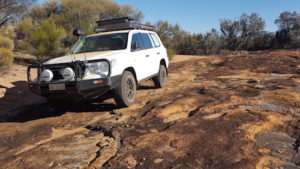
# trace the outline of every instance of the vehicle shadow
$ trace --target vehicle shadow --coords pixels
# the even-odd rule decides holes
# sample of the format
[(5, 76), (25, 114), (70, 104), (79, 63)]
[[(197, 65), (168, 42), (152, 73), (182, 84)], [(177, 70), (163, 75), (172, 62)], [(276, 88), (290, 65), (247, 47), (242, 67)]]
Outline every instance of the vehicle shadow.
[(12, 83), (15, 86), (11, 88), (5, 87), (7, 86), (0, 85), (0, 89), (4, 89), (5, 93), (3, 97), (0, 98), (0, 122), (24, 122), (47, 118), (60, 116), (68, 112), (82, 113), (89, 112), (103, 112), (112, 111), (118, 107), (114, 104), (110, 103), (99, 103), (95, 100), (80, 102), (71, 105), (66, 105), (66, 108), (60, 109), (55, 109), (48, 104), (45, 98), (41, 97), (30, 92), (27, 85), (27, 81), (17, 81)]
[(70, 108), (64, 108), (61, 110), (57, 110), (53, 108), (46, 102), (41, 104), (30, 105), (18, 110), (19, 112), (13, 116), (7, 118), (3, 120), (0, 119), (1, 122), (25, 122), (42, 119), (47, 118), (56, 117), (64, 115), (64, 114), (69, 112), (76, 113), (82, 113), (95, 112), (99, 113), (104, 112), (110, 112), (116, 109), (117, 107), (113, 104), (109, 104), (103, 103), (96, 105), (89, 103), (84, 103), (76, 104), (74, 107)]
[(16, 82), (12, 82), (13, 87), (6, 86), (0, 85), (1, 92), (4, 92), (4, 96), (0, 98), (0, 118), (2, 114), (5, 114), (5, 112), (15, 110), (21, 107), (32, 104), (45, 102), (45, 99), (30, 92), (28, 88), (27, 83), (26, 81), (14, 81)]
[(101, 102), (97, 100), (90, 100), (86, 101), (83, 101), (75, 103), (67, 108), (67, 111), (80, 113), (87, 112), (108, 112), (112, 111), (116, 109), (118, 109), (117, 105), (116, 105), (112, 103)]
[(141, 90), (149, 90), (158, 89), (154, 86), (144, 85), (140, 85), (138, 89)]

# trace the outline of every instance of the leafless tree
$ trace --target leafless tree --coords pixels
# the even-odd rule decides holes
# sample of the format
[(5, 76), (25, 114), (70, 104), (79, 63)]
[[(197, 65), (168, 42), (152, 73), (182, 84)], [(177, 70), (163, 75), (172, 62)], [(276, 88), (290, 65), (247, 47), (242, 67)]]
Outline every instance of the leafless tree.
[(18, 20), (27, 12), (31, 5), (35, 0), (0, 0), (0, 27), (5, 25), (11, 22), (11, 21), (15, 21)]

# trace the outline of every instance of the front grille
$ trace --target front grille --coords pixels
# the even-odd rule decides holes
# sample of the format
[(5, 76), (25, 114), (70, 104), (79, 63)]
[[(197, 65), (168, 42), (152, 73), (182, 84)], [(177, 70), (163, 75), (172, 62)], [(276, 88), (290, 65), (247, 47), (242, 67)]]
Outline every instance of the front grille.
[(62, 75), (60, 73), (60, 69), (53, 69), (55, 68), (49, 70), (53, 71), (52, 72), (54, 77), (53, 77), (52, 81), (63, 80), (64, 79)]

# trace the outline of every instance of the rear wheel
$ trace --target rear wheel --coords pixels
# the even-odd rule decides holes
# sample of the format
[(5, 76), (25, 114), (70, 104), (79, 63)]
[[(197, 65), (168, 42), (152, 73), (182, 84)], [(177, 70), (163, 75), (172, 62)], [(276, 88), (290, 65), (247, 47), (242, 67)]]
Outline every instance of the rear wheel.
[(164, 88), (166, 86), (167, 80), (167, 71), (165, 66), (164, 65), (160, 65), (160, 67), (158, 75), (153, 78), (154, 84), (156, 88)]
[(135, 78), (131, 72), (129, 71), (125, 71), (122, 76), (120, 85), (118, 85), (114, 91), (114, 99), (116, 103), (119, 107), (127, 107), (132, 105), (135, 101), (137, 89), (137, 86)]

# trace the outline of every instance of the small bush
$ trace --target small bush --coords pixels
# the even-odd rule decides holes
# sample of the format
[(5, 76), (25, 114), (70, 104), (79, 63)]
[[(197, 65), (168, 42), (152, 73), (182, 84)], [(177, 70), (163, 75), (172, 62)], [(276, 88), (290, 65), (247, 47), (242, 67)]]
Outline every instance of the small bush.
[(31, 32), (33, 27), (32, 19), (28, 17), (26, 18), (21, 22), (17, 23), (16, 26), (15, 30), (18, 36), (25, 36)]
[[(23, 21), (16, 24), (15, 30), (17, 37), (18, 40), (23, 40), (23, 41), (27, 39), (30, 34), (32, 33), (33, 29), (33, 23), (31, 18), (29, 17), (25, 17)], [(19, 49), (20, 48), (18, 44), (16, 44), (16, 47)]]
[(12, 51), (14, 47), (14, 44), (12, 38), (14, 38), (14, 32), (13, 34), (9, 28), (6, 29), (0, 29), (0, 69), (2, 69), (9, 66), (12, 62), (13, 60), (13, 56)]
[(176, 54), (175, 50), (171, 48), (167, 48), (167, 52), (169, 60), (171, 60)]
[(12, 50), (14, 47), (13, 39), (12, 41), (10, 38), (6, 37), (0, 35), (0, 48), (4, 48)]
[(220, 52), (221, 55), (227, 55), (231, 53), (231, 51), (227, 49), (221, 49)]
[(0, 29), (0, 35), (6, 37), (10, 39), (14, 39), (16, 37), (14, 29), (14, 27), (10, 25), (11, 26), (7, 26)]
[(0, 68), (7, 67), (12, 63), (13, 59), (12, 55), (12, 51), (9, 49), (4, 48), (0, 48)]

